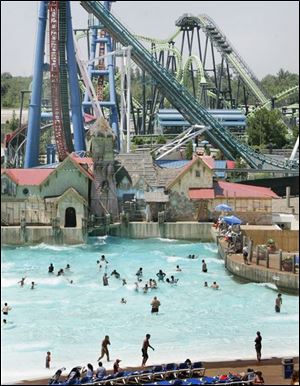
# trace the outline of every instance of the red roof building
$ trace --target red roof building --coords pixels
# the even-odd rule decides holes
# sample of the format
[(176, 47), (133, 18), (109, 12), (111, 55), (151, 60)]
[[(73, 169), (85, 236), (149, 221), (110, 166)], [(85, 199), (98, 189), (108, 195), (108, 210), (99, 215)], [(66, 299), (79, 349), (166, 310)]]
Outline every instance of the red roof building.
[(219, 182), (215, 182), (213, 188), (207, 189), (203, 188), (189, 188), (189, 198), (192, 200), (201, 200), (221, 198), (259, 198), (279, 198), (277, 194), (273, 192), (270, 188), (247, 185), (222, 181), (217, 181)]
[(32, 186), (39, 185), (56, 169), (1, 169), (1, 175), (5, 174), (6, 175), (12, 179), (17, 185)]

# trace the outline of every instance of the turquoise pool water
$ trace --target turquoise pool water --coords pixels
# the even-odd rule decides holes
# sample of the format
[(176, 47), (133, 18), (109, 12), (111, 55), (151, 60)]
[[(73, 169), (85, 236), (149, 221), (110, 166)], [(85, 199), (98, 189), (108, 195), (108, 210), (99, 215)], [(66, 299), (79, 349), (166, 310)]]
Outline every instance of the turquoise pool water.
[[(263, 339), (263, 357), (297, 355), (299, 349), (298, 318), (298, 297), (284, 294), (282, 313), (275, 315), (274, 306), (277, 288), (266, 284), (239, 284), (225, 270), (223, 261), (218, 258), (216, 245), (212, 243), (194, 243), (181, 241), (153, 239), (147, 240), (132, 240), (116, 238), (91, 238), (89, 244), (70, 247), (43, 245), (14, 248), (2, 247), (1, 267), (2, 271), (2, 287), (1, 304), (8, 302), (12, 309), (7, 319), (12, 323), (2, 329), (2, 383), (26, 378), (52, 375), (57, 368), (85, 365), (90, 361), (95, 367), (103, 337), (109, 334), (111, 341), (111, 360), (118, 358), (122, 359), (121, 365), (140, 365), (142, 341), (146, 333), (151, 333), (151, 343), (156, 351), (150, 350), (148, 364), (185, 360), (188, 356), (192, 360), (217, 360), (243, 358), (255, 358), (254, 341), (256, 331), (260, 329)], [(135, 274), (139, 267), (143, 267), (144, 281), (154, 277), (159, 269), (180, 279), (177, 286), (159, 282), (159, 288), (146, 294), (134, 292)], [(127, 280), (128, 285), (122, 286), (121, 280), (110, 277), (108, 288), (101, 285), (104, 268), (100, 272), (96, 262), (103, 253), (108, 260), (108, 275), (115, 269)], [(54, 265), (56, 272), (70, 263), (72, 271), (63, 277), (50, 276), (47, 269), (51, 261)], [(150, 303), (154, 295), (161, 301), (160, 315), (151, 315)], [(43, 369), (47, 350), (52, 352), (52, 370)], [(217, 281), (221, 288), (217, 291), (203, 286), (204, 281)], [(205, 258), (208, 266), (208, 273), (201, 273), (201, 258)], [(24, 288), (17, 284), (22, 276), (27, 276)], [(197, 260), (186, 259), (189, 253), (200, 256)], [(30, 290), (30, 281), (38, 283), (36, 289)], [(127, 304), (119, 304), (122, 297), (127, 298)], [(105, 359), (104, 365), (111, 369), (113, 361), (108, 364)], [(180, 265), (182, 272), (175, 272), (176, 265)], [(75, 284), (70, 284), (67, 279), (73, 280)]]

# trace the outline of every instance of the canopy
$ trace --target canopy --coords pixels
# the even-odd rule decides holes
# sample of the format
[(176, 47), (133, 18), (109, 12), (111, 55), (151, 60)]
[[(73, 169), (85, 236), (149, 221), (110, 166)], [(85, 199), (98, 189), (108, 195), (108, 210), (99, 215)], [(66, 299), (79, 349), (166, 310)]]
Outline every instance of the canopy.
[(232, 211), (232, 209), (229, 205), (225, 204), (220, 204), (215, 207), (215, 211)]
[(235, 216), (224, 216), (222, 220), (226, 222), (227, 224), (234, 225), (241, 224), (242, 221), (238, 218)]

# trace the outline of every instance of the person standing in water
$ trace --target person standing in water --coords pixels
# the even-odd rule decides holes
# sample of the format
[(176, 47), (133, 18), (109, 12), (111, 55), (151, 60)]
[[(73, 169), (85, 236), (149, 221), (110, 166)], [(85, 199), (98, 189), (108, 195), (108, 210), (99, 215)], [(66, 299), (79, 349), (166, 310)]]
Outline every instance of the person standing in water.
[(261, 334), (258, 330), (257, 332), (257, 335), (255, 339), (255, 346), (257, 357), (258, 362), (262, 361), (261, 360), (261, 356), (262, 342), (261, 344), (262, 340)]
[(148, 350), (149, 346), (154, 352), (154, 349), (150, 344), (149, 340), (151, 336), (150, 334), (146, 334), (146, 337), (144, 341), (143, 340), (142, 353), (142, 358), (143, 356), (142, 365), (140, 366), (144, 367), (148, 359)]
[(51, 263), (49, 267), (48, 268), (48, 273), (54, 273), (54, 267), (52, 263)]
[(159, 310), (159, 306), (161, 305), (160, 301), (158, 300), (156, 296), (155, 296), (152, 301), (151, 303), (152, 309), (151, 308), (151, 313), (155, 313), (157, 314)]
[(12, 308), (10, 306), (9, 307), (7, 303), (5, 303), (3, 309), (2, 307), (2, 311), (3, 315), (8, 315), (8, 313)]
[(24, 286), (26, 277), (22, 277), (22, 279), (17, 283), (20, 283), (20, 286), (23, 287)]
[(106, 273), (105, 273), (103, 277), (103, 284), (104, 286), (108, 286), (109, 285), (108, 281), (108, 277)]
[(278, 313), (280, 313), (282, 302), (282, 297), (281, 293), (279, 293), (275, 301), (275, 311)]
[(202, 272), (207, 273), (207, 266), (204, 259), (203, 261), (202, 259)]
[(31, 282), (31, 289), (33, 290), (37, 284), (35, 282)]
[(108, 345), (112, 344), (110, 342), (109, 336), (107, 334), (102, 342), (101, 355), (98, 359), (97, 361), (100, 361), (104, 356), (105, 355), (107, 356), (107, 360), (108, 362), (110, 361), (109, 356), (109, 354)]

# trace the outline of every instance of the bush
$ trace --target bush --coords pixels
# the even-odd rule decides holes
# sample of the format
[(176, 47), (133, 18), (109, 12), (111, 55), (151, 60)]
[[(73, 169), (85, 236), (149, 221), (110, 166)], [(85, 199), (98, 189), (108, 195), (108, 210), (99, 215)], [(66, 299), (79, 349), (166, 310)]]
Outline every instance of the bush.
[(162, 135), (159, 135), (157, 138), (156, 143), (159, 144), (166, 144), (167, 140), (166, 142), (166, 138)]

